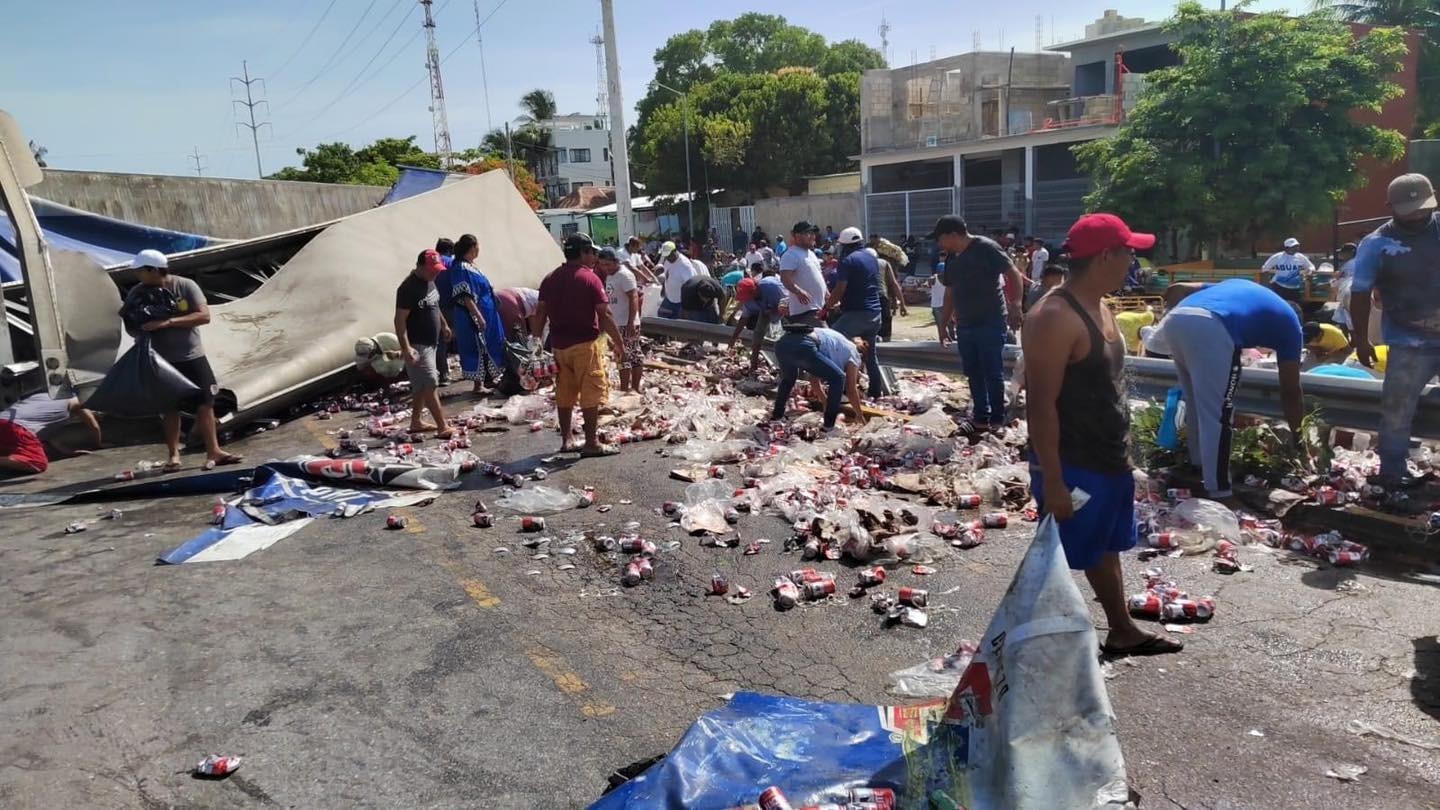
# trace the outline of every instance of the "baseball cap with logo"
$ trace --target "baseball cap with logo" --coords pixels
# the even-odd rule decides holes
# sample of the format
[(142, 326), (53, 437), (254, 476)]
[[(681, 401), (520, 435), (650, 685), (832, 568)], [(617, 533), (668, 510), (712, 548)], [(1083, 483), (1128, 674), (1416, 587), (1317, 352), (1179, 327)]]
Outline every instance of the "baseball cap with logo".
[(1390, 182), (1386, 198), (1394, 214), (1401, 216), (1409, 215), (1418, 211), (1437, 208), (1435, 192), (1430, 180), (1425, 175), (1417, 173), (1410, 173), (1399, 176)]
[(840, 232), (837, 240), (841, 245), (848, 245), (858, 244), (864, 241), (863, 234), (860, 229), (852, 226), (844, 229)]
[(1098, 213), (1084, 215), (1070, 228), (1065, 245), (1066, 250), (1072, 258), (1083, 259), (1092, 257), (1114, 248), (1125, 247), (1136, 250), (1148, 250), (1156, 244), (1156, 237), (1152, 234), (1133, 232), (1121, 218), (1112, 214)]

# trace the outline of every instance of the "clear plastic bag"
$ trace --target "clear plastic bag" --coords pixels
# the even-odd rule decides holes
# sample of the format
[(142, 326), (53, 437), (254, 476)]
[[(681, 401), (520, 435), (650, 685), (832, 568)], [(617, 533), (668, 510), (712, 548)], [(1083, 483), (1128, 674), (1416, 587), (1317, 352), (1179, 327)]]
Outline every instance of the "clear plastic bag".
[(1029, 469), (1027, 464), (1020, 463), (990, 467), (978, 470), (970, 477), (975, 490), (993, 504), (1002, 505), (1009, 501), (1027, 501), (1029, 497)]
[(955, 653), (943, 657), (931, 659), (909, 668), (894, 671), (889, 674), (889, 691), (893, 694), (910, 697), (947, 697), (955, 690), (963, 672), (969, 665), (979, 646), (973, 641), (963, 639)]
[(688, 506), (681, 517), (681, 527), (688, 533), (694, 534), (703, 532), (713, 534), (723, 534), (730, 531), (730, 527), (724, 517), (725, 508), (720, 500), (710, 499)]
[(677, 445), (669, 451), (672, 456), (699, 463), (727, 463), (739, 460), (746, 451), (755, 447), (754, 443), (747, 440), (735, 440), (713, 441), (702, 439), (692, 439), (682, 444)]
[(500, 412), (510, 424), (522, 424), (543, 418), (551, 412), (551, 407), (548, 399), (542, 395), (517, 395), (512, 397), (500, 408)]
[(535, 486), (511, 491), (496, 501), (494, 505), (498, 509), (523, 515), (540, 515), (553, 514), (576, 508), (582, 501), (582, 493), (572, 488), (567, 493), (545, 486)]
[(1170, 520), (1174, 529), (1192, 529), (1201, 534), (1210, 536), (1217, 541), (1223, 539), (1239, 545), (1242, 541), (1241, 532), (1238, 520), (1233, 510), (1217, 502), (1200, 498), (1191, 498), (1179, 502), (1170, 512)]

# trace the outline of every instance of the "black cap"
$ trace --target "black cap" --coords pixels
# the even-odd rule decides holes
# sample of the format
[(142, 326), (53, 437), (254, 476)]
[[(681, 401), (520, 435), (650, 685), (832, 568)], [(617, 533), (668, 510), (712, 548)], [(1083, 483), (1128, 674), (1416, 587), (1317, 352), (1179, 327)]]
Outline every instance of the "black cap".
[(605, 247), (599, 251), (598, 258), (610, 261), (618, 261), (618, 257), (616, 251), (610, 247)]
[(797, 222), (792, 229), (792, 234), (813, 232), (818, 233), (820, 229), (819, 227), (804, 220)]
[(593, 248), (594, 244), (589, 235), (581, 233), (576, 233), (567, 237), (563, 244), (563, 248), (569, 250), (583, 250), (587, 248)]
[(968, 235), (968, 230), (967, 222), (959, 215), (945, 215), (938, 219), (933, 230), (926, 238), (935, 239), (944, 234), (955, 234)]

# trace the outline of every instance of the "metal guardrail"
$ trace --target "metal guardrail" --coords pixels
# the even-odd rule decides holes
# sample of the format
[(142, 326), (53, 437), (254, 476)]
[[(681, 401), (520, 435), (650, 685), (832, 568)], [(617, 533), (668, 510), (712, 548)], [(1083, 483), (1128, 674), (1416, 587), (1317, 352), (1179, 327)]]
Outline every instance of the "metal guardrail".
[[(1336, 426), (1371, 431), (1378, 430), (1382, 410), (1381, 397), (1382, 381), (1301, 374), (1304, 395), (1319, 406), (1327, 423)], [(879, 360), (883, 365), (934, 372), (959, 374), (959, 360), (953, 348), (942, 348), (934, 340), (878, 343)], [(1272, 369), (1246, 368), (1242, 373), (1235, 404), (1237, 411), (1274, 418), (1283, 416), (1278, 373)], [(1127, 380), (1132, 396), (1143, 399), (1163, 399), (1170, 388), (1178, 384), (1174, 362), (1157, 358), (1126, 357)], [(726, 343), (734, 327), (670, 319), (644, 318), (641, 327), (648, 335)], [(1440, 386), (1430, 384), (1420, 397), (1412, 429), (1413, 436), (1432, 439), (1440, 438)], [(1007, 370), (1011, 369), (1020, 352), (1017, 346), (1007, 346), (1005, 359)], [(748, 346), (749, 331), (741, 336)]]

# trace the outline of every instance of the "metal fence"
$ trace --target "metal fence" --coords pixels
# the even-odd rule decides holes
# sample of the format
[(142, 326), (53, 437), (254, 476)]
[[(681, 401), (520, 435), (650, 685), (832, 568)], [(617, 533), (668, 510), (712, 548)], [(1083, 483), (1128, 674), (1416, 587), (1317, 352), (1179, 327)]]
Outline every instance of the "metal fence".
[(895, 241), (907, 235), (923, 235), (930, 231), (938, 217), (956, 212), (954, 190), (949, 188), (866, 194), (865, 201), (866, 232), (880, 235)]

